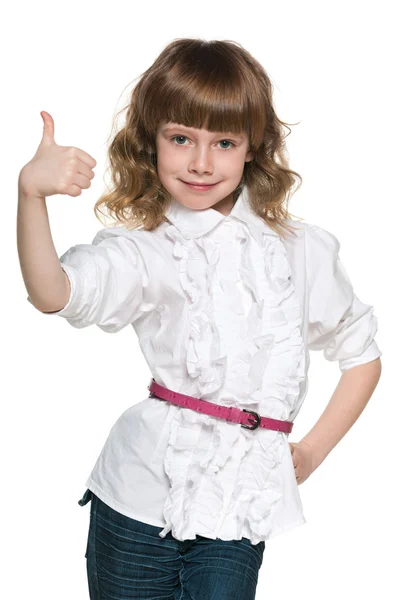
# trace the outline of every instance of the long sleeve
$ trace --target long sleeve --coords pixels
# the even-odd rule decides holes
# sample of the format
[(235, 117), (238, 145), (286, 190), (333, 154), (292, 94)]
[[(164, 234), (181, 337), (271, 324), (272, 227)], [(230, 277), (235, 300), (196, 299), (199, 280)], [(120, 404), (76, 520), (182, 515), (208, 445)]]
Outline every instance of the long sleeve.
[(377, 318), (373, 313), (374, 307), (364, 303), (355, 294), (351, 282), (339, 257), (340, 244), (333, 234), (317, 226), (308, 223), (306, 230), (306, 247), (307, 277), (309, 289), (309, 312), (308, 345), (309, 350), (322, 350), (325, 358), (330, 361), (338, 361), (341, 373), (357, 365), (367, 363), (383, 355), (374, 339), (378, 328)]
[(151, 310), (151, 305), (144, 303), (144, 287), (143, 283), (146, 279), (146, 266), (133, 234), (122, 227), (111, 227), (100, 230), (90, 244), (78, 244), (68, 249), (60, 258), (61, 266), (69, 278), (71, 289), (70, 297), (64, 308), (59, 311), (45, 314), (49, 316), (62, 316), (73, 326), (80, 329), (95, 324), (107, 333), (115, 333), (133, 322), (144, 312)]

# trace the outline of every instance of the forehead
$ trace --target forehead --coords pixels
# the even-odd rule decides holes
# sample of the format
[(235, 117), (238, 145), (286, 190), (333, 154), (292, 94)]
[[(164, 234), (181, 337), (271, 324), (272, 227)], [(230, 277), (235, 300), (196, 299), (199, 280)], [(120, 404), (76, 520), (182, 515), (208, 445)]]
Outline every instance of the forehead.
[(227, 135), (240, 139), (245, 139), (247, 133), (243, 132), (238, 134), (228, 131), (210, 131), (204, 128), (197, 128), (191, 127), (169, 121), (167, 122), (162, 122), (159, 129), (165, 133), (171, 133), (179, 129), (188, 133), (194, 136), (213, 137), (217, 135)]

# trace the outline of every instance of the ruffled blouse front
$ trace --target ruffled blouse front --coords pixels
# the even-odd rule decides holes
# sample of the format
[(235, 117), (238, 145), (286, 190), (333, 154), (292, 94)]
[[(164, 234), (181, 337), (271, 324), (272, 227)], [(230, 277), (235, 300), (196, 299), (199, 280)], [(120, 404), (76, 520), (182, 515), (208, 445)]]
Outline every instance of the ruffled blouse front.
[[(71, 248), (59, 259), (71, 282), (71, 296), (67, 305), (57, 313), (79, 328), (95, 324), (107, 332), (115, 332), (132, 323), (154, 380), (172, 390), (223, 405), (255, 410), (262, 416), (294, 421), (306, 396), (309, 350), (323, 350), (325, 358), (338, 361), (341, 371), (382, 356), (374, 338), (378, 326), (372, 307), (358, 300), (339, 257), (339, 242), (330, 232), (309, 223), (289, 221), (299, 230), (285, 241), (251, 210), (246, 186), (227, 217), (212, 208), (194, 212), (173, 200), (166, 222), (154, 232), (129, 231), (122, 227), (103, 228), (90, 245), (80, 244)], [(306, 522), (295, 476), (287, 434), (267, 429), (249, 430), (232, 423), (149, 397), (128, 408), (114, 425), (86, 485), (108, 505), (125, 515), (162, 527), (161, 538), (169, 532), (178, 540), (194, 539), (198, 535), (214, 539), (249, 539), (253, 545)]]

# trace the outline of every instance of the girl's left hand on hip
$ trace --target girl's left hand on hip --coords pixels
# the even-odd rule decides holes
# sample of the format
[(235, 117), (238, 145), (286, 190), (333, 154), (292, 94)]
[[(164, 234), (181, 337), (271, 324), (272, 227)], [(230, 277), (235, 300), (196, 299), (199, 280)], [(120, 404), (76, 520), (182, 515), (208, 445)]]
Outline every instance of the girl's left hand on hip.
[(305, 481), (312, 473), (316, 469), (315, 464), (313, 451), (307, 442), (302, 441), (297, 443), (293, 443), (289, 442), (289, 444), (291, 451), (294, 468), (295, 468), (296, 480), (299, 485)]

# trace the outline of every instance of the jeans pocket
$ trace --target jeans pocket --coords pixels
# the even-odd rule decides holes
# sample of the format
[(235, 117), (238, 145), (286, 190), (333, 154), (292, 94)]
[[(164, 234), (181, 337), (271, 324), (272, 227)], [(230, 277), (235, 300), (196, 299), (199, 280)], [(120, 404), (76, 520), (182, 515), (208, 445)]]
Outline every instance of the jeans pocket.
[(82, 506), (86, 505), (91, 499), (93, 494), (91, 490), (89, 489), (87, 489), (84, 494), (83, 496), (78, 502), (79, 505)]

